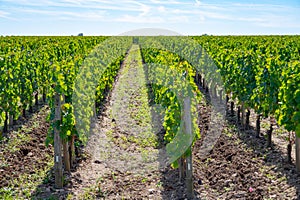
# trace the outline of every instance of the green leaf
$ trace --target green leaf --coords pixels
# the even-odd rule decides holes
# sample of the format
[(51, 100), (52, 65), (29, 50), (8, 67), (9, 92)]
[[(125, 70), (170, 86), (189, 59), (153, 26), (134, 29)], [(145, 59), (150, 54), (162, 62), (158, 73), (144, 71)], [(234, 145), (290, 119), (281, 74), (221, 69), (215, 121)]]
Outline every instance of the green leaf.
[(296, 136), (299, 137), (300, 137), (300, 123), (296, 126), (295, 133), (296, 131)]
[(295, 91), (295, 100), (297, 104), (300, 104), (300, 89), (299, 89)]

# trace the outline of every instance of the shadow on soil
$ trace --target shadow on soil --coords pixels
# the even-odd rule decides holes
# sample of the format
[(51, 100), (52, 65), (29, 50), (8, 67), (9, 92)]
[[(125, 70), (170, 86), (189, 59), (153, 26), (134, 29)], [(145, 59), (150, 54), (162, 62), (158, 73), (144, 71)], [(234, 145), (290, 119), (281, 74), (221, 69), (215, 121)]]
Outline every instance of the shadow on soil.
[[(267, 130), (261, 130), (260, 136), (259, 138), (255, 137), (256, 132), (256, 128), (250, 125), (246, 131), (240, 123), (237, 123), (237, 117), (236, 112), (234, 114), (228, 113), (226, 117), (227, 122), (232, 125), (237, 127), (239, 135), (239, 137), (247, 147), (253, 150), (254, 157), (263, 157), (264, 165), (272, 167), (273, 171), (284, 175), (287, 179), (287, 183), (292, 186), (296, 188), (297, 192), (297, 199), (300, 199), (300, 175), (297, 171), (295, 166), (295, 162), (291, 163), (288, 162), (287, 149), (285, 152), (280, 149), (278, 145), (272, 142), (271, 147), (267, 147)], [(288, 131), (284, 134), (288, 135)], [(286, 141), (286, 148), (288, 144)]]
[[(231, 112), (228, 104), (225, 118), (226, 122), (231, 126), (236, 128), (238, 133), (238, 138), (246, 145), (247, 149), (251, 149), (253, 153), (251, 157), (254, 158), (262, 158), (263, 162), (263, 165), (271, 167), (272, 171), (277, 172), (275, 173), (281, 174), (287, 178), (287, 183), (292, 187), (296, 188), (297, 192), (297, 197), (293, 197), (299, 199), (300, 199), (300, 174), (296, 172), (295, 161), (292, 163), (288, 163), (287, 150), (285, 152), (280, 149), (278, 144), (272, 143), (271, 148), (267, 146), (267, 130), (261, 128), (259, 139), (255, 136), (256, 132), (256, 128), (250, 125), (246, 130), (241, 124), (237, 122), (237, 111)], [(203, 89), (202, 83), (198, 82), (199, 89), (205, 97), (208, 105), (211, 105), (211, 99), (209, 93), (207, 89)], [(262, 194), (258, 194), (259, 198), (265, 197)], [(284, 133), (284, 134), (288, 135), (288, 132)], [(288, 143), (287, 141), (286, 146), (287, 148)], [(215, 145), (220, 145), (219, 143)], [(226, 171), (223, 172), (226, 173)]]

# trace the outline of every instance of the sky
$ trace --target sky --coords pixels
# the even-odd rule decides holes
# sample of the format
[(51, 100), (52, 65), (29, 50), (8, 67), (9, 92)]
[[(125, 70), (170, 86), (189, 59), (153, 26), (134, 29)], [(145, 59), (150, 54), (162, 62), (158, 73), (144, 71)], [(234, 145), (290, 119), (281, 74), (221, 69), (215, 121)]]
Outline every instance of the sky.
[(203, 34), (216, 35), (269, 35), (300, 34), (300, 0), (221, 0), (166, 0), (162, 1), (156, 0), (124, 0), (120, 1), (112, 0), (0, 0), (0, 35), (76, 35), (79, 33), (86, 35), (118, 35), (128, 31), (144, 28), (168, 29), (183, 35), (199, 35)]

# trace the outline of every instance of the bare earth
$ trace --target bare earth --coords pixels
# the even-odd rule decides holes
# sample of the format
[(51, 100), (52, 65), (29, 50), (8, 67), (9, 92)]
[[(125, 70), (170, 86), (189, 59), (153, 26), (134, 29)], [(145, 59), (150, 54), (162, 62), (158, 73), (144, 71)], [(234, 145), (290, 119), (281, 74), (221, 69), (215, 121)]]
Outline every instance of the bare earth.
[[(20, 199), (180, 199), (185, 199), (185, 184), (178, 181), (178, 171), (165, 164), (165, 147), (162, 139), (164, 132), (161, 124), (163, 116), (159, 112), (159, 106), (154, 106), (148, 96), (148, 91), (141, 58), (137, 46), (133, 46), (132, 51), (123, 63), (114, 87), (102, 108), (101, 114), (94, 120), (91, 137), (77, 166), (70, 174), (66, 174), (66, 187), (61, 190), (54, 189), (53, 184), (52, 170), (47, 164), (53, 155), (52, 147), (46, 148), (43, 143), (49, 124), (44, 121), (47, 111), (43, 109), (27, 123), (32, 127), (26, 132), (30, 137), (14, 150), (7, 149), (6, 144), (1, 142), (0, 161), (0, 171), (1, 189), (11, 187), (10, 183), (15, 182), (15, 193)], [(193, 148), (193, 170), (195, 199), (300, 199), (300, 177), (295, 168), (294, 145), (293, 146), (293, 164), (287, 164), (286, 151), (287, 143), (285, 139), (287, 132), (275, 126), (272, 140), (273, 148), (266, 148), (266, 141), (265, 136), (269, 124), (268, 119), (262, 120), (261, 137), (255, 139), (255, 118), (251, 117), (251, 130), (244, 131), (236, 122), (236, 116), (225, 116), (225, 125), (215, 131), (217, 138), (212, 137), (212, 132), (207, 132), (211, 125), (213, 110), (204, 100), (198, 107), (199, 117), (199, 127), (202, 131), (201, 139), (197, 141)], [(45, 180), (34, 190), (28, 189), (29, 198), (24, 195), (25, 186), (17, 184), (20, 179), (16, 174), (21, 174), (27, 177), (38, 174)], [(208, 151), (204, 150), (208, 140), (216, 145)], [(0, 197), (4, 194), (0, 189)]]

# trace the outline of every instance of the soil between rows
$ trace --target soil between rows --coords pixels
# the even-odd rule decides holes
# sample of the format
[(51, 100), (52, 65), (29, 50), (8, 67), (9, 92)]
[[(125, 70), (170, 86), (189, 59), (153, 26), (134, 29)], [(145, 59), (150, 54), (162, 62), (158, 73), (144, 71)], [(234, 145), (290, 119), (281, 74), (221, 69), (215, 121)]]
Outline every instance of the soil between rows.
[[(144, 144), (136, 134), (131, 135), (133, 131), (125, 124), (132, 124), (134, 119), (124, 119), (123, 124), (116, 125), (117, 120), (112, 114), (113, 104), (121, 95), (117, 95), (118, 83), (135, 89), (130, 92), (123, 88), (122, 94), (126, 93), (135, 98), (122, 99), (123, 105), (117, 109), (120, 113), (127, 114), (134, 113), (134, 117), (139, 113), (138, 107), (143, 105), (144, 100), (140, 94), (140, 86), (138, 82), (133, 83), (137, 76), (135, 68), (139, 60), (134, 58), (129, 66), (134, 68), (128, 70), (122, 78), (122, 69), (114, 88), (103, 107), (103, 112), (94, 123), (93, 134), (85, 151), (89, 155), (80, 163), (78, 168), (68, 176), (68, 183), (63, 190), (54, 190), (53, 185), (53, 179), (49, 178), (49, 182), (39, 186), (39, 190), (43, 192), (38, 195), (32, 194), (30, 198), (85, 199), (89, 198), (97, 199), (185, 199), (184, 183), (178, 182), (178, 171), (162, 164), (163, 162), (155, 158), (159, 157), (160, 150), (163, 154), (163, 146), (159, 145)], [(286, 163), (286, 144), (282, 135), (288, 133), (274, 134), (273, 143), (273, 148), (266, 148), (266, 141), (264, 137), (256, 138), (254, 130), (243, 131), (235, 122), (235, 116), (226, 116), (226, 122), (222, 129), (222, 133), (216, 142), (214, 147), (205, 157), (199, 151), (203, 146), (203, 142), (207, 136), (212, 112), (212, 108), (204, 101), (197, 107), (200, 116), (199, 126), (202, 131), (201, 139), (196, 142), (193, 148), (194, 189), (197, 198), (206, 199), (299, 199), (300, 178), (295, 169), (295, 165)], [(0, 171), (1, 189), (10, 186), (11, 182), (19, 180), (21, 174), (30, 175), (37, 174), (37, 170), (44, 170), (53, 155), (51, 147), (46, 149), (44, 142), (49, 124), (44, 120), (48, 109), (45, 108), (27, 125), (34, 128), (29, 131), (30, 138), (18, 146), (17, 151), (3, 151), (5, 145), (1, 144), (1, 165)], [(156, 127), (156, 136), (158, 143), (161, 142), (163, 131), (159, 131), (161, 127)], [(21, 188), (15, 189), (19, 198), (26, 198)], [(135, 124), (142, 126), (141, 131), (149, 128), (138, 119)], [(149, 160), (145, 161), (141, 155), (151, 155)], [(126, 102), (136, 106), (128, 108)], [(105, 157), (109, 151), (109, 156), (118, 155), (114, 157)], [(262, 133), (265, 134), (266, 130), (262, 128)], [(124, 73), (125, 60), (122, 67)], [(107, 146), (103, 145), (104, 138)], [(267, 124), (267, 119), (262, 122)], [(34, 121), (39, 123), (34, 126)], [(251, 119), (252, 124), (256, 120)], [(37, 166), (34, 170), (31, 166)], [(108, 151), (102, 151), (109, 148)], [(37, 191), (29, 191), (33, 193)]]
[[(195, 197), (203, 199), (297, 199), (299, 188), (299, 175), (296, 173), (294, 165), (286, 163), (284, 150), (286, 145), (282, 140), (282, 135), (278, 135), (274, 134), (274, 139), (273, 149), (266, 148), (266, 141), (264, 137), (256, 139), (254, 130), (242, 131), (239, 125), (235, 124), (235, 116), (228, 115), (220, 135), (215, 144), (214, 148), (210, 151), (208, 155), (203, 156), (199, 151), (203, 146), (203, 142), (208, 136), (208, 131), (202, 131), (202, 138), (198, 140), (193, 148), (194, 181)], [(98, 198), (117, 199), (121, 198), (130, 199), (185, 199), (185, 194), (184, 183), (178, 182), (178, 171), (168, 166), (146, 171), (145, 173), (137, 175), (131, 172), (127, 172), (121, 169), (118, 164), (116, 168), (104, 162), (99, 162), (106, 170), (97, 183), (101, 191)], [(203, 101), (198, 107), (198, 111), (200, 116), (199, 126), (201, 130), (205, 130), (209, 128), (211, 120), (212, 108), (207, 102)], [(118, 139), (127, 134), (116, 128), (113, 132), (113, 137), (117, 138), (116, 147), (126, 146), (126, 142)], [(107, 124), (111, 124), (115, 119), (109, 118), (109, 112), (103, 114), (100, 121), (105, 122), (100, 125), (101, 128), (108, 129)], [(132, 143), (125, 151), (135, 152), (138, 148), (136, 144)], [(129, 83), (136, 77), (136, 73), (129, 73)], [(110, 105), (108, 102), (106, 110), (110, 110)], [(264, 135), (266, 130), (262, 128), (262, 132)], [(261, 123), (268, 123), (266, 119)], [(255, 120), (251, 119), (252, 125)], [(139, 94), (131, 94), (136, 96)]]

